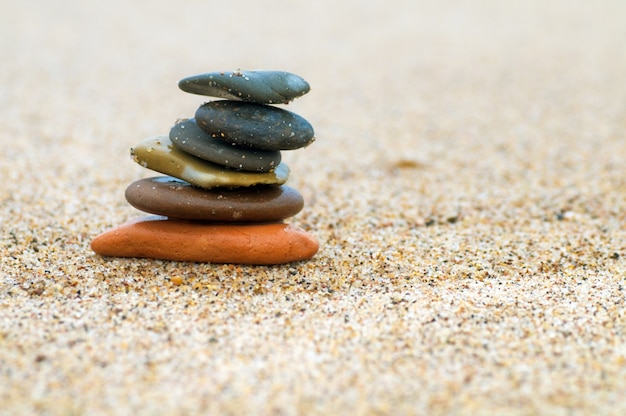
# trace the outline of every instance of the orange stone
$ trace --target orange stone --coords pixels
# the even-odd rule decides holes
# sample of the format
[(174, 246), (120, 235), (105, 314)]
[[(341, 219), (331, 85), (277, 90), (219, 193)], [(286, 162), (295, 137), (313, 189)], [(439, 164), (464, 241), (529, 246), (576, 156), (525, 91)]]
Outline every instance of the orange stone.
[(280, 222), (257, 224), (252, 223), (238, 224), (221, 224), (199, 223), (171, 219), (161, 216), (143, 216), (130, 221), (95, 237), (91, 244), (92, 251), (103, 256), (120, 257), (142, 257), (164, 260), (221, 263), (267, 265), (280, 264), (310, 259), (318, 252), (319, 245), (315, 238), (300, 228)]

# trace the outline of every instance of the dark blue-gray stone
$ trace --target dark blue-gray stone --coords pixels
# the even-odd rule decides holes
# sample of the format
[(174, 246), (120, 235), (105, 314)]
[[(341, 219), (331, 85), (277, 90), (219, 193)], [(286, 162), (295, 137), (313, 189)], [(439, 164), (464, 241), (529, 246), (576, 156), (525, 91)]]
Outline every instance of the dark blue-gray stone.
[(170, 132), (170, 139), (175, 146), (181, 150), (192, 155), (211, 162), (224, 166), (244, 171), (267, 172), (272, 171), (281, 162), (281, 156), (280, 151), (273, 151), (254, 149), (238, 146), (234, 146), (223, 141), (213, 138), (207, 133), (199, 127), (194, 119), (189, 119), (180, 122), (173, 126)]
[(196, 123), (212, 137), (223, 141), (229, 144), (267, 150), (291, 150), (305, 147), (314, 141), (314, 130), (308, 121), (296, 114), (276, 107), (237, 101), (220, 100), (209, 102), (199, 107), (195, 115)]
[(310, 86), (304, 79), (297, 75), (283, 71), (267, 71), (260, 70), (254, 71), (212, 72), (184, 78), (178, 84), (180, 89), (190, 93), (234, 100), (239, 100), (264, 104), (287, 103), (309, 92)]

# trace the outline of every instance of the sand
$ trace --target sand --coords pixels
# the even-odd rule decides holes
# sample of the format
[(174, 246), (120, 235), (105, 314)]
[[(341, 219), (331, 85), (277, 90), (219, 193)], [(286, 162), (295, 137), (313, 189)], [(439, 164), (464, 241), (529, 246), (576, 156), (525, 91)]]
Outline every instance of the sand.
[[(185, 1), (87, 2), (41, 1), (0, 3), (0, 159), (0, 414), (144, 414), (326, 414), (618, 415), (626, 413), (626, 48), (626, 8), (622, 1), (399, 1)], [(283, 153), (292, 173), (287, 183), (304, 194), (305, 208), (289, 222), (317, 235), (322, 249), (311, 261), (270, 268), (96, 257), (88, 248), (94, 236), (140, 214), (123, 199), (127, 184), (155, 174), (130, 161), (129, 148), (146, 137), (166, 133), (177, 118), (190, 117), (206, 99), (178, 91), (177, 80), (200, 72), (239, 69), (283, 69), (305, 77), (313, 91), (286, 107), (308, 119), (316, 130), (317, 141), (306, 149)]]

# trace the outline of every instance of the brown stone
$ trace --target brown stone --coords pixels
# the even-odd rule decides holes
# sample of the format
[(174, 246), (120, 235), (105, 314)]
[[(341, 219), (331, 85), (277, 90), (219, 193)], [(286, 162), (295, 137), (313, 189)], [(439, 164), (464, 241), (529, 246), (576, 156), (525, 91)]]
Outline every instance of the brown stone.
[(304, 202), (302, 197), (298, 191), (288, 186), (254, 186), (242, 188), (218, 188), (206, 189), (195, 187), (185, 181), (171, 177), (164, 176), (138, 180), (129, 185), (125, 194), (127, 201), (136, 208), (143, 211), (173, 218), (201, 221), (267, 222), (281, 220), (297, 214), (303, 208)]
[(310, 259), (318, 251), (319, 245), (315, 238), (300, 228), (280, 222), (257, 224), (242, 224), (234, 225), (197, 223), (170, 219), (160, 216), (148, 216), (135, 219), (95, 237), (91, 244), (92, 251), (103, 256), (122, 257), (143, 257), (163, 260), (262, 265), (280, 264)]

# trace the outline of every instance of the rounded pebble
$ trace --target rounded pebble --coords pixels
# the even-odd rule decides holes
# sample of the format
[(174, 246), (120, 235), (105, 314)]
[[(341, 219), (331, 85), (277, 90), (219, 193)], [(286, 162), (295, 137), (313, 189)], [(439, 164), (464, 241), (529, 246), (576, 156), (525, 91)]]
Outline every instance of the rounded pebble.
[(133, 207), (146, 212), (174, 218), (199, 221), (250, 222), (265, 222), (282, 220), (295, 215), (303, 208), (304, 202), (300, 193), (293, 188), (286, 186), (254, 186), (246, 188), (221, 188), (205, 189), (194, 187), (188, 183), (179, 179), (171, 177), (154, 177), (135, 181), (127, 187), (125, 194), (126, 199)]
[(314, 130), (310, 123), (297, 114), (275, 107), (251, 103), (223, 100), (209, 102), (199, 107), (195, 115), (196, 123), (212, 137), (222, 140), (230, 144), (268, 150), (291, 150), (308, 146), (314, 139)]
[(95, 237), (91, 244), (92, 251), (103, 256), (122, 257), (142, 257), (163, 260), (220, 263), (262, 265), (280, 264), (309, 259), (318, 251), (319, 245), (314, 237), (298, 227), (282, 223), (246, 224), (237, 225), (217, 224), (204, 224), (170, 219), (160, 216), (146, 216), (128, 222)]
[(235, 169), (247, 171), (268, 172), (274, 169), (281, 162), (281, 156), (280, 151), (271, 151), (252, 149), (238, 146), (234, 146), (221, 140), (214, 139), (197, 125), (194, 119), (188, 119), (175, 124), (170, 131), (170, 139), (175, 146), (189, 154), (214, 163)]
[(178, 178), (200, 187), (208, 189), (216, 187), (228, 187), (249, 186), (261, 184), (270, 185), (282, 185), (287, 181), (289, 174), (289, 167), (281, 162), (272, 172), (260, 173), (235, 170), (211, 163), (187, 153), (174, 146), (168, 136), (154, 136), (146, 139), (131, 149), (131, 156), (134, 161), (144, 167), (164, 174)]
[(234, 100), (239, 100), (264, 104), (282, 103), (286, 104), (294, 99), (303, 95), (310, 91), (310, 86), (304, 79), (297, 75), (283, 71), (257, 71), (210, 72), (185, 78), (179, 82), (179, 89), (190, 93)]

